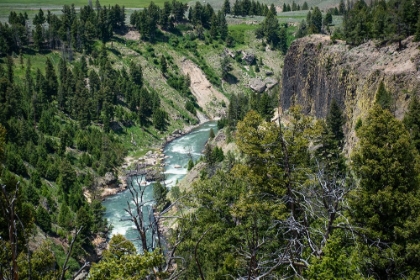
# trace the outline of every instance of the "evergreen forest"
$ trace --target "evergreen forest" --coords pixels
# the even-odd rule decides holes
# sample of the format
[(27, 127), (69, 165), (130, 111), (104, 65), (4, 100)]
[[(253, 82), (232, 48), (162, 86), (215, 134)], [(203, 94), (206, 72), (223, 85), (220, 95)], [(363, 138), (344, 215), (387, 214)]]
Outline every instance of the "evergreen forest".
[[(281, 96), (280, 76), (284, 58), (293, 40), (314, 34), (331, 35), (331, 45), (340, 40), (353, 47), (372, 40), (378, 45), (397, 43), (402, 50), (404, 39), (411, 36), (420, 42), (420, 2), (416, 0), (364, 1), (341, 1), (323, 10), (309, 2), (269, 3), (252, 0), (222, 1), (218, 10), (205, 1), (192, 3), (174, 0), (158, 4), (152, 2), (141, 9), (129, 9), (122, 5), (103, 5), (97, 0), (84, 6), (64, 5), (58, 14), (42, 7), (29, 14), (21, 9), (12, 10), (0, 25), (0, 280), (37, 279), (374, 279), (420, 279), (420, 98), (412, 97), (403, 119), (396, 119), (392, 92), (381, 82), (373, 94), (374, 103), (349, 132), (346, 111), (341, 101), (332, 98), (325, 118), (314, 118), (297, 104), (284, 111), (279, 108)], [(135, 242), (120, 234), (109, 236), (113, 226), (104, 218), (103, 192), (105, 177), (120, 181), (128, 168), (126, 159), (146, 156), (147, 150), (161, 150), (170, 135), (186, 127), (203, 123), (203, 116), (217, 119), (217, 132), (211, 130), (199, 161), (189, 160), (187, 168), (196, 178), (168, 189), (159, 178), (153, 186), (155, 224), (144, 219), (144, 189), (132, 187), (137, 176), (127, 176), (127, 189), (132, 199), (125, 210), (139, 237)], [(227, 101), (213, 99), (205, 107), (193, 86), (193, 77), (183, 71), (186, 61), (196, 65), (212, 88), (220, 92)], [(261, 92), (250, 88), (251, 80), (263, 77), (276, 81), (272, 88), (267, 82)], [(149, 246), (147, 239), (150, 230), (157, 235), (158, 246)], [(352, 132), (357, 139), (355, 147), (347, 147), (347, 137)], [(298, 12), (291, 23), (283, 18)]]

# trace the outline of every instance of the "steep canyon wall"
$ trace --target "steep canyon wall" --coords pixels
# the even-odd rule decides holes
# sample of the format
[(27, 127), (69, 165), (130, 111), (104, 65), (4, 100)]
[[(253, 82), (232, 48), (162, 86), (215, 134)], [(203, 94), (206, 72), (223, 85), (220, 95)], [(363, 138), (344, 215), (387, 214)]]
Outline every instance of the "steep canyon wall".
[(394, 102), (392, 109), (397, 118), (402, 118), (412, 97), (420, 94), (420, 60), (419, 43), (409, 38), (403, 42), (404, 49), (398, 50), (398, 43), (378, 47), (374, 42), (369, 42), (353, 48), (340, 41), (335, 43), (331, 41), (329, 36), (313, 35), (293, 42), (285, 58), (284, 64), (281, 99), (281, 106), (283, 111), (294, 105), (301, 105), (305, 113), (318, 117), (326, 117), (331, 102), (334, 98), (344, 111), (346, 118), (346, 124), (345, 128), (347, 149), (353, 147), (356, 141), (354, 130), (355, 124), (359, 118), (363, 119), (374, 102), (379, 83), (383, 81), (386, 88), (392, 95)]

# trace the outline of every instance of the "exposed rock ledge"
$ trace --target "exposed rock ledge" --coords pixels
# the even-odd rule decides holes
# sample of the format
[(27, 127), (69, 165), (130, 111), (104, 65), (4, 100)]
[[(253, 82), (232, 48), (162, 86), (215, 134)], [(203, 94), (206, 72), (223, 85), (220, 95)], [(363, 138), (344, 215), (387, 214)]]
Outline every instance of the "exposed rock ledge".
[(420, 86), (420, 65), (419, 42), (414, 42), (412, 37), (403, 41), (404, 49), (398, 50), (398, 43), (381, 46), (376, 46), (377, 42), (369, 42), (353, 48), (340, 41), (334, 44), (328, 36), (316, 35), (294, 40), (285, 57), (283, 75), (281, 105), (283, 111), (288, 109), (293, 104), (298, 104), (302, 106), (305, 113), (320, 117), (325, 117), (328, 111), (331, 102), (334, 98), (344, 110), (346, 119), (346, 147), (349, 151), (357, 140), (353, 129), (358, 119), (364, 117), (375, 100), (375, 95), (380, 82), (383, 81), (386, 88), (392, 94), (394, 101), (393, 111), (398, 118), (402, 118), (405, 112), (411, 97), (418, 93)]

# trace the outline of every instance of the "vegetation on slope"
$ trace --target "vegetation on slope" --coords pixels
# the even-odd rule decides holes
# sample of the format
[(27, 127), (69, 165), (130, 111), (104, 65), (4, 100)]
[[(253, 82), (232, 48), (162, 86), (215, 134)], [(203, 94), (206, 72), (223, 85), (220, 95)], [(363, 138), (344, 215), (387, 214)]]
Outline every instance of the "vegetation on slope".
[[(176, 6), (185, 11), (185, 5), (175, 1), (160, 8), (151, 4), (146, 11), (156, 10), (159, 18), (155, 25), (141, 26), (137, 17), (152, 16), (152, 12), (133, 15), (133, 23), (144, 35), (140, 44), (123, 36), (127, 31), (124, 6), (103, 6), (98, 2), (91, 6), (84, 6), (78, 12), (73, 5), (64, 5), (61, 16), (39, 9), (30, 20), (24, 12), (10, 12), (8, 23), (0, 23), (0, 67), (1, 181), (2, 186), (0, 228), (1, 243), (0, 262), (0, 278), (15, 279), (19, 273), (20, 279), (65, 278), (78, 269), (79, 265), (94, 260), (92, 240), (96, 234), (106, 231), (107, 226), (97, 191), (98, 178), (118, 167), (126, 154), (160, 142), (161, 137), (171, 130), (197, 121), (195, 114), (200, 109), (190, 91), (188, 76), (183, 75), (176, 62), (185, 56), (196, 62), (215, 85), (221, 85), (218, 64), (208, 58), (220, 55), (225, 45), (240, 47), (243, 41), (236, 41), (231, 31), (223, 22), (226, 16), (207, 7), (210, 16), (203, 22), (198, 5), (190, 20), (176, 16)], [(253, 107), (260, 106), (262, 114), (267, 111), (262, 103), (267, 104), (268, 94), (264, 93), (261, 103), (257, 94), (252, 96)], [(232, 70), (253, 71), (247, 67), (231, 59)], [(156, 267), (163, 256), (157, 252), (148, 257), (156, 260), (149, 263)], [(43, 233), (49, 238), (43, 243), (38, 240)], [(245, 28), (235, 33), (240, 37), (249, 29)], [(91, 192), (91, 201), (86, 200), (85, 191)], [(238, 88), (245, 86), (238, 82)], [(220, 149), (216, 154), (220, 159)], [(112, 264), (116, 260), (109, 258)]]

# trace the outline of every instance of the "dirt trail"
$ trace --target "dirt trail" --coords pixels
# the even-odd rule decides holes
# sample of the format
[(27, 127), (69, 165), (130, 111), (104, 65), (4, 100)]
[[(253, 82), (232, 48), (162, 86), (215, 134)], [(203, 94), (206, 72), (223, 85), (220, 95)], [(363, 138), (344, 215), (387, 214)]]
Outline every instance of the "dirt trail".
[(223, 102), (227, 105), (229, 101), (224, 95), (215, 88), (212, 85), (207, 79), (205, 75), (199, 67), (190, 60), (184, 59), (181, 63), (181, 67), (184, 74), (190, 76), (191, 84), (191, 91), (196, 98), (198, 104), (205, 112), (209, 118), (214, 119), (220, 118), (226, 114), (226, 108), (222, 107)]

